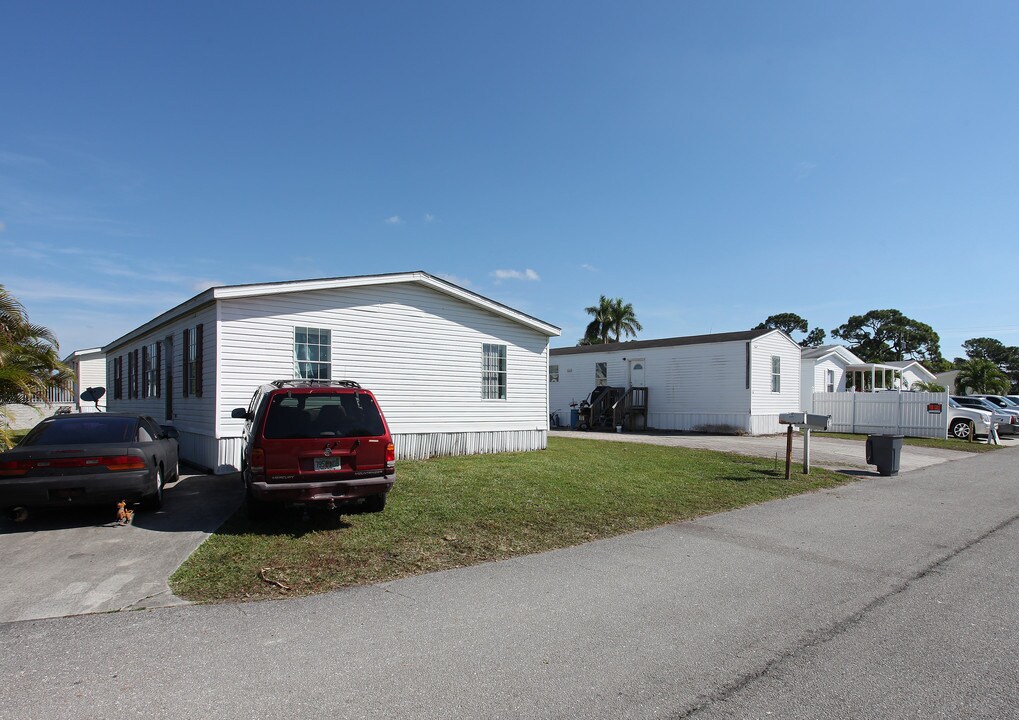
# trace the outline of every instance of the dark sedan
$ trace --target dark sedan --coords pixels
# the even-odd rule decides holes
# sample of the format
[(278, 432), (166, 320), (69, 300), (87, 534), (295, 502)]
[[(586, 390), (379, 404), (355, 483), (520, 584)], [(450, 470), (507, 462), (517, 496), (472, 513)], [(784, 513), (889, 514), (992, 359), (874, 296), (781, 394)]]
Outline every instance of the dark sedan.
[(0, 454), (0, 508), (114, 504), (122, 500), (141, 503), (144, 509), (155, 510), (162, 506), (164, 482), (176, 480), (179, 476), (177, 430), (170, 426), (161, 426), (151, 417), (117, 413), (83, 413), (49, 417), (35, 426), (15, 448)]

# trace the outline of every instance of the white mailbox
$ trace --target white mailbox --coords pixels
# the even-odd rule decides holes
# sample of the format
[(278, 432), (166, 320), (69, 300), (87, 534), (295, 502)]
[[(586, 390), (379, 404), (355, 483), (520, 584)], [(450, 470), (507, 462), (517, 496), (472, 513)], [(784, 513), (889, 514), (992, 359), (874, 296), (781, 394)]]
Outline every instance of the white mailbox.
[(786, 413), (780, 414), (779, 421), (782, 424), (794, 425), (814, 430), (827, 430), (830, 422), (830, 416), (799, 412), (795, 413)]

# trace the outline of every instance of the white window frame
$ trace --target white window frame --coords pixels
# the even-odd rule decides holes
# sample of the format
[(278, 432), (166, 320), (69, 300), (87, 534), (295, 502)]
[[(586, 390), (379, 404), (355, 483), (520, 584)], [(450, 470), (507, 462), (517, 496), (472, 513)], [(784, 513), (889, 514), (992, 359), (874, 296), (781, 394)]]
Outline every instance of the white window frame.
[(508, 373), (507, 344), (483, 343), (481, 361), (481, 396), (483, 400), (506, 400), (508, 396)]
[(560, 373), (558, 364), (549, 364), (549, 382), (551, 383), (560, 381)]
[(153, 341), (148, 346), (146, 351), (147, 355), (147, 367), (143, 368), (143, 381), (146, 386), (146, 397), (151, 398), (156, 398), (159, 396), (157, 362), (158, 350), (158, 341)]
[[(305, 326), (295, 326), (293, 337), (294, 369), (294, 377), (304, 379), (331, 380), (332, 354), (332, 334), (330, 329)], [(311, 342), (311, 337), (315, 337), (315, 342)]]
[(826, 369), (826, 392), (835, 392), (835, 371), (832, 369)]
[(781, 356), (771, 356), (771, 393), (781, 393)]
[(608, 386), (608, 362), (595, 362), (595, 386), (597, 387)]

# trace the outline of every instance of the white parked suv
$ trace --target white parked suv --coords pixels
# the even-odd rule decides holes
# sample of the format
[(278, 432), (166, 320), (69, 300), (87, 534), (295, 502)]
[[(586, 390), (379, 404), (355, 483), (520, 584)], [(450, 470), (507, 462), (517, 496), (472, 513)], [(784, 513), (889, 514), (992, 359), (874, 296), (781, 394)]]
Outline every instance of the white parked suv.
[(973, 408), (963, 407), (951, 397), (949, 403), (950, 418), (948, 428), (948, 436), (960, 439), (968, 439), (972, 420), (975, 435), (988, 435), (990, 431), (992, 412)]
[(1000, 407), (983, 396), (963, 396), (955, 395), (951, 398), (961, 406), (973, 409), (985, 410), (992, 413), (992, 421), (998, 425), (998, 432), (1002, 435), (1014, 435), (1019, 434), (1019, 410)]

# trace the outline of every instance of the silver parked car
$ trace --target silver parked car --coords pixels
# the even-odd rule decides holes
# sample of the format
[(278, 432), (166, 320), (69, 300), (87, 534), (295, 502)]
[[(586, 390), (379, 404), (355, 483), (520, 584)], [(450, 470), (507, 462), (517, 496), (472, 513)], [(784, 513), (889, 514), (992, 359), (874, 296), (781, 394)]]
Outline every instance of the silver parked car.
[(959, 404), (966, 407), (984, 410), (992, 413), (993, 421), (998, 424), (998, 433), (1004, 435), (1014, 435), (1019, 434), (1019, 408), (1003, 408), (983, 397), (977, 396), (964, 396), (954, 395), (950, 397)]

